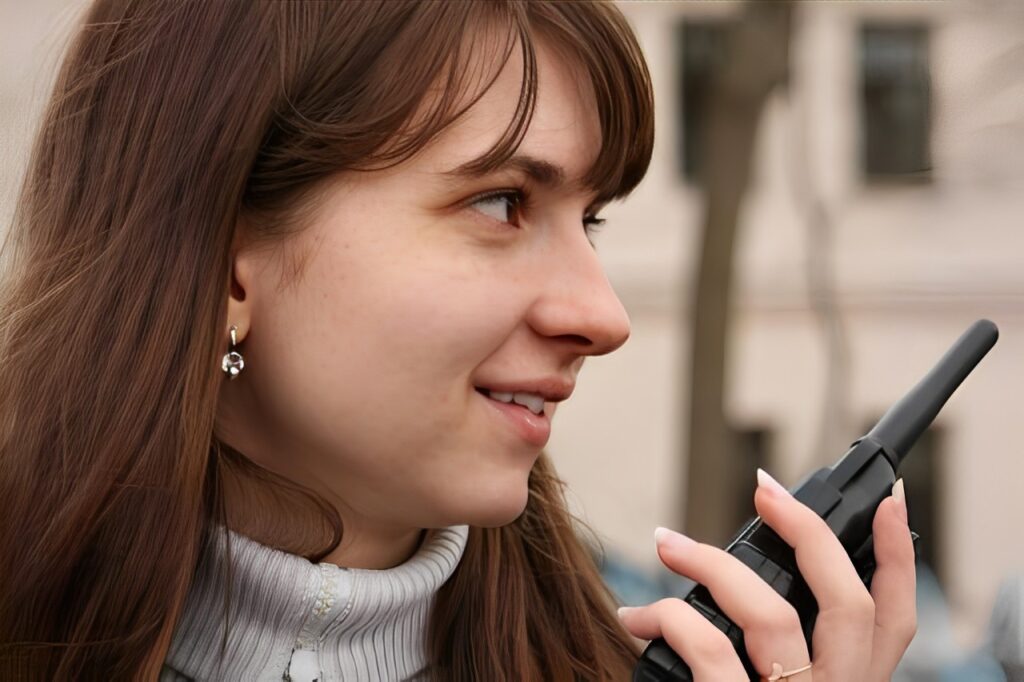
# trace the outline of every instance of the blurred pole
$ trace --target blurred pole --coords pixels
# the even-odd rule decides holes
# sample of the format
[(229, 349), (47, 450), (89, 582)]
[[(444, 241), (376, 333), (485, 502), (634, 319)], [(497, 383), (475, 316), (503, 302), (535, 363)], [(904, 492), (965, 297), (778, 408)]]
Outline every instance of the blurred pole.
[(728, 323), (734, 249), (738, 214), (748, 182), (756, 135), (764, 104), (773, 89), (787, 80), (791, 3), (755, 1), (746, 3), (738, 20), (726, 29), (725, 42), (726, 58), (719, 77), (714, 79), (708, 99), (707, 132), (701, 152), (705, 201), (702, 242), (692, 309), (691, 380), (686, 487), (684, 516), (686, 532), (703, 541), (722, 543), (737, 529), (732, 527), (732, 483), (738, 475), (737, 455), (724, 411), (725, 368), (728, 351)]
[[(824, 342), (826, 366), (821, 414), (812, 460), (813, 466), (830, 464), (860, 434), (850, 420), (849, 392), (850, 353), (840, 307), (836, 299), (834, 251), (835, 224), (833, 207), (828, 200), (812, 162), (809, 130), (813, 123), (808, 107), (811, 97), (800, 92), (802, 84), (798, 79), (790, 79), (788, 89), (788, 146), (792, 150), (788, 157), (790, 177), (788, 184), (794, 204), (804, 217), (807, 234), (807, 252), (805, 273), (810, 307), (817, 319)], [(800, 14), (794, 18), (794, 31), (800, 35)]]

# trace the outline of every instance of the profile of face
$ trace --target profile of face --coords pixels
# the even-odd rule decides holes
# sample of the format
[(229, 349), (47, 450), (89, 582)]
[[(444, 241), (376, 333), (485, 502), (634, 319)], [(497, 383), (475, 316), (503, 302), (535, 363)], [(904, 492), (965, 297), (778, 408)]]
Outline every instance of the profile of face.
[[(260, 464), (323, 492), (338, 507), (347, 528), (360, 524), (397, 529), (435, 528), (464, 523), (490, 527), (512, 522), (526, 508), (528, 474), (542, 449), (556, 402), (545, 400), (541, 417), (525, 407), (500, 403), (480, 389), (550, 393), (570, 392), (585, 357), (611, 352), (627, 340), (630, 320), (604, 274), (583, 219), (596, 214), (595, 193), (577, 183), (599, 153), (601, 133), (589, 85), (559, 54), (540, 43), (537, 50), (538, 96), (532, 121), (510, 164), (484, 177), (469, 178), (447, 173), (489, 150), (513, 116), (520, 93), (522, 61), (518, 46), (486, 95), (415, 157), (389, 170), (342, 174), (330, 187), (307, 228), (297, 234), (294, 249), (306, 255), (301, 276), (287, 287), (280, 284), (286, 266), (265, 249), (239, 249), (235, 255), (228, 323), (238, 325), (246, 367), (238, 379), (224, 384), (218, 415), (218, 435)], [(553, 182), (552, 166), (564, 171), (563, 182)], [(530, 198), (520, 203), (513, 194), (524, 187)]]

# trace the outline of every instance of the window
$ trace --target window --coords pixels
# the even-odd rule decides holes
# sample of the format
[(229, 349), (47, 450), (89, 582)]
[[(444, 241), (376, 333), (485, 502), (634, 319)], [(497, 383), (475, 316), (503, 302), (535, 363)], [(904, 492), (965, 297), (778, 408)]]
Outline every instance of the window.
[(862, 26), (860, 38), (860, 63), (861, 77), (860, 100), (862, 170), (867, 180), (925, 180), (929, 178), (931, 167), (930, 144), (930, 83), (927, 28), (919, 25), (869, 25)]
[(685, 20), (677, 28), (677, 39), (681, 85), (679, 89), (681, 100), (679, 110), (682, 117), (681, 134), (678, 139), (677, 157), (680, 169), (685, 179), (690, 182), (699, 182), (702, 168), (701, 158), (703, 142), (706, 138), (706, 109), (712, 82), (717, 76), (725, 58), (725, 23)]

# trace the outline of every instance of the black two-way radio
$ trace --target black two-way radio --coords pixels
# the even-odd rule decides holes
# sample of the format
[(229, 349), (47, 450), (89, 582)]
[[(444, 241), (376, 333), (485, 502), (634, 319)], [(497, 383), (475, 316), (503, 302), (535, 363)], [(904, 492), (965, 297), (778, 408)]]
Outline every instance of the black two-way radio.
[[(869, 586), (875, 567), (872, 531), (873, 517), (880, 502), (889, 495), (901, 462), (955, 390), (999, 338), (997, 326), (988, 320), (978, 320), (966, 331), (923, 379), (886, 413), (868, 434), (857, 440), (834, 466), (820, 469), (791, 490), (794, 496), (821, 516), (842, 543), (864, 583)], [(752, 569), (796, 608), (809, 649), (818, 607), (812, 593), (798, 571), (793, 550), (758, 517), (743, 528), (727, 547), (727, 551)], [(633, 682), (688, 682), (693, 680), (690, 668), (660, 637), (648, 644), (634, 671)], [(760, 679), (746, 652), (742, 631), (720, 610), (705, 587), (698, 585), (681, 598), (707, 618), (728, 636), (752, 680)]]

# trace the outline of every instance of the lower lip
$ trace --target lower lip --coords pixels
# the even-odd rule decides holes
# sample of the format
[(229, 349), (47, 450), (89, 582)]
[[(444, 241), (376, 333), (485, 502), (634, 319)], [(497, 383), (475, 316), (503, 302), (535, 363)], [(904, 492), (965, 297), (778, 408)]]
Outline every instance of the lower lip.
[(521, 438), (531, 445), (537, 447), (543, 447), (549, 439), (551, 430), (550, 421), (546, 414), (538, 415), (526, 408), (514, 403), (505, 403), (491, 398), (481, 393), (479, 395), (510, 425)]

